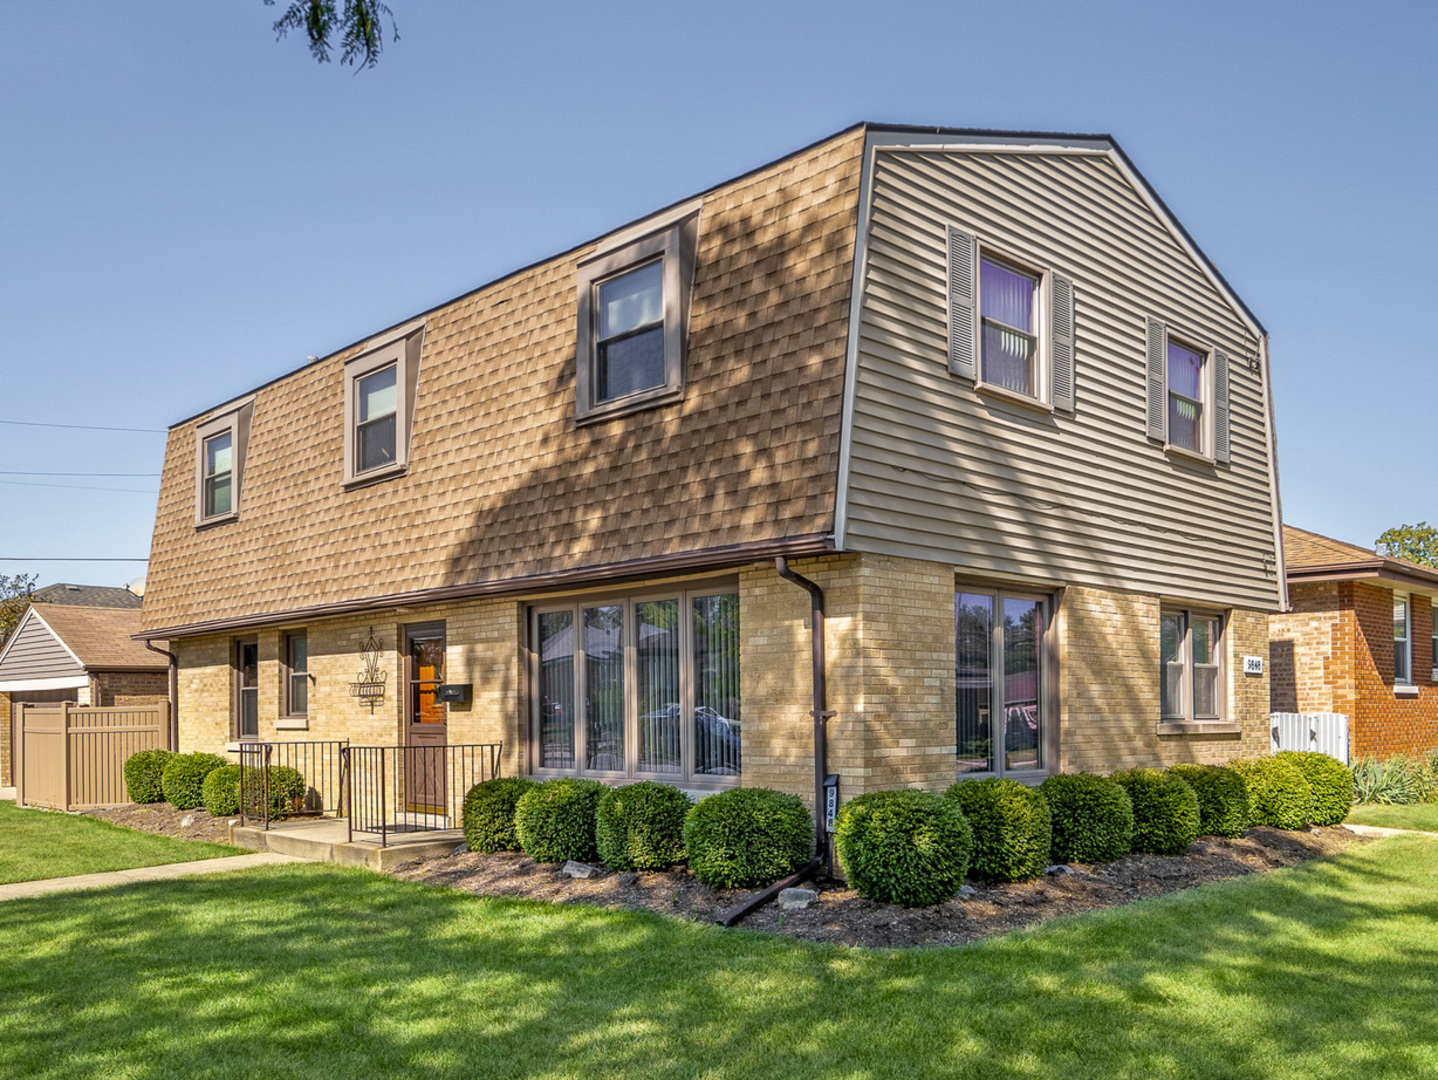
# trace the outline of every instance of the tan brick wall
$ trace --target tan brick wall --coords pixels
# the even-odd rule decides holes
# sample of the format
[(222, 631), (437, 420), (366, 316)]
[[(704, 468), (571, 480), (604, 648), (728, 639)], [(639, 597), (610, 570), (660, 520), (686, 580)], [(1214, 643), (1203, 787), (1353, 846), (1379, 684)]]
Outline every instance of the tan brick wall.
[(1243, 675), (1243, 655), (1267, 656), (1267, 624), (1263, 613), (1238, 608), (1229, 613), (1224, 631), (1228, 720), (1242, 727), (1240, 735), (1160, 735), (1159, 629), (1160, 599), (1152, 595), (1074, 586), (1063, 591), (1060, 616), (1060, 651), (1061, 708), (1060, 752), (1061, 770), (1107, 773), (1122, 768), (1165, 765), (1181, 762), (1221, 763), (1232, 758), (1258, 755), (1268, 750), (1268, 675)]

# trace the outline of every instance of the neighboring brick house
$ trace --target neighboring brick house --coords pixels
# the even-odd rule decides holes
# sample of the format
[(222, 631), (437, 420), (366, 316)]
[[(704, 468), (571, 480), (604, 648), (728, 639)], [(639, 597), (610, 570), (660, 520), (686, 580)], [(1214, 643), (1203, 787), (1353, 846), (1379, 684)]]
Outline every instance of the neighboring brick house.
[(171, 428), (143, 611), (143, 635), (167, 639), (178, 658), (180, 746), (217, 751), (239, 739), (346, 739), (375, 745), (502, 742), (505, 773), (663, 779), (697, 791), (744, 783), (812, 794), (809, 596), (777, 572), (776, 557), (823, 588), (827, 606), (829, 759), (845, 797), (896, 785), (942, 788), (962, 774), (1038, 779), (1050, 772), (1225, 758), (1267, 750), (1268, 676), (1243, 674), (1244, 655), (1267, 656), (1267, 617), (1283, 605), (1265, 332), (1110, 138), (859, 125), (628, 226), (482, 286)]
[(1438, 661), (1435, 656), (1434, 604), (1438, 604), (1438, 569), (1380, 555), (1372, 550), (1285, 525), (1284, 536), (1290, 610), (1270, 616), (1271, 700), (1274, 712), (1336, 712), (1349, 717), (1350, 757), (1424, 754), (1438, 747)]
[(140, 629), (140, 598), (124, 589), (62, 584), (35, 591), (30, 605), (0, 653), (0, 787), (13, 784), (13, 704), (24, 703), (74, 702), (83, 705), (112, 706), (156, 704), (168, 699), (168, 661), (133, 638)]

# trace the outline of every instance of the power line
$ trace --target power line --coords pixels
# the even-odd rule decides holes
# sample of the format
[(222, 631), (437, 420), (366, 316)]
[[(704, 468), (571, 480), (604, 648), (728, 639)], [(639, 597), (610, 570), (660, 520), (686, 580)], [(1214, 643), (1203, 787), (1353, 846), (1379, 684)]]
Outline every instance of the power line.
[(28, 471), (0, 470), (0, 475), (15, 476), (69, 476), (78, 477), (157, 477), (163, 474), (154, 472), (146, 473), (116, 473)]
[(75, 557), (40, 557), (32, 558), (6, 557), (0, 556), (0, 561), (36, 563), (37, 562), (111, 562), (148, 563), (149, 558), (124, 558), (102, 557), (95, 558)]
[(0, 424), (18, 426), (23, 426), (66, 429), (142, 433), (167, 433), (168, 429), (149, 429), (122, 427), (68, 424), (37, 422), (31, 422), (0, 419)]
[(39, 488), (74, 490), (100, 491), (105, 492), (136, 493), (150, 495), (156, 494), (154, 490), (104, 487), (100, 486), (35, 483), (31, 482), (7, 480), (0, 480), (0, 484), (11, 486), (25, 486)]

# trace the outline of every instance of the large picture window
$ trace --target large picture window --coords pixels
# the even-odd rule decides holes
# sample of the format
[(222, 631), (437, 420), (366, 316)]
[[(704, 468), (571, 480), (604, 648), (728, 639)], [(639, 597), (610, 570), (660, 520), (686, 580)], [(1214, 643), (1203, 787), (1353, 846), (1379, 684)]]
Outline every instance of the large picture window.
[(955, 676), (958, 773), (1033, 773), (1047, 769), (1047, 720), (1043, 703), (1043, 656), (1047, 609), (1044, 598), (998, 591), (960, 589), (955, 595)]
[(741, 767), (741, 714), (738, 595), (731, 591), (696, 591), (603, 599), (534, 607), (530, 619), (531, 648), (535, 666), (531, 730), (532, 771), (609, 778), (652, 778), (678, 782), (719, 785), (739, 778)]

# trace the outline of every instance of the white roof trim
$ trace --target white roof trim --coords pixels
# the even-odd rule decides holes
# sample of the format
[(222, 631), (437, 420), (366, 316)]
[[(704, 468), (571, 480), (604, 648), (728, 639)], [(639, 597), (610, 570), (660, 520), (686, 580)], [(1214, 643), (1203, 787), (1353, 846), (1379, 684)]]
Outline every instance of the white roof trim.
[(1077, 154), (1107, 156), (1129, 184), (1227, 302), (1239, 319), (1258, 340), (1265, 335), (1232, 289), (1224, 282), (1208, 259), (1197, 248), (1173, 216), (1158, 200), (1150, 187), (1127, 161), (1115, 143), (1106, 139), (1084, 139), (1038, 138), (1017, 142), (1011, 137), (964, 137), (962, 141), (946, 141), (938, 135), (933, 142), (924, 142), (907, 133), (877, 133), (870, 137), (885, 151)]
[(0, 693), (64, 689), (83, 689), (89, 685), (89, 676), (76, 676), (29, 680), (0, 681)]

